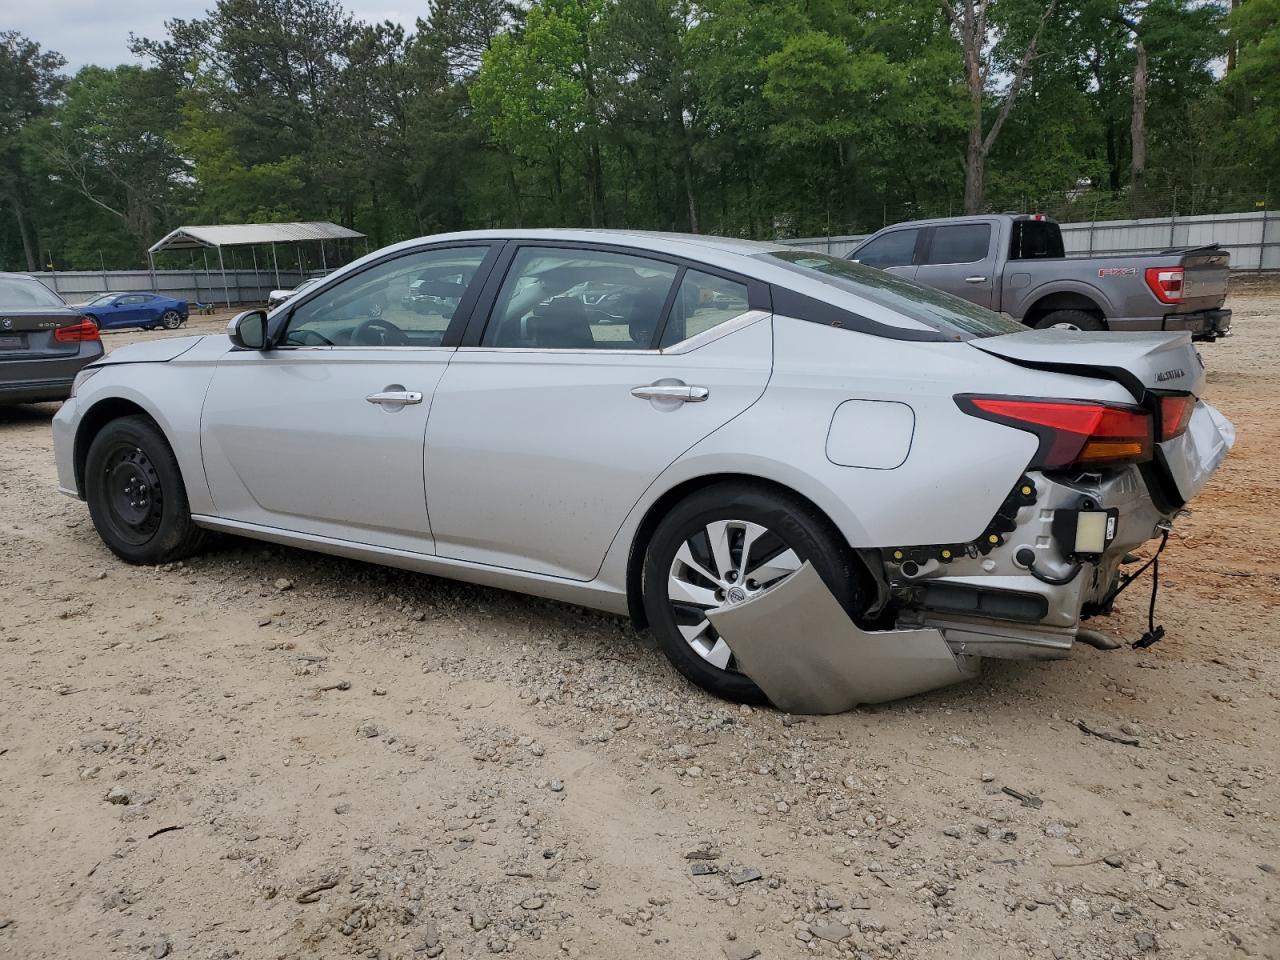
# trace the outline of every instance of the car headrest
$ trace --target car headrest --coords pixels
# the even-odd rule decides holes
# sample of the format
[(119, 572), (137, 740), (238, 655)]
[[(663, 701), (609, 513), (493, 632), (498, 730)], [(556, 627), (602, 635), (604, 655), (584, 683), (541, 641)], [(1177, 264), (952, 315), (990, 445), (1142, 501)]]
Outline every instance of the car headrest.
[(584, 306), (579, 300), (563, 297), (557, 297), (539, 307), (526, 321), (526, 332), (535, 347), (549, 349), (565, 349), (588, 348), (594, 346), (595, 342)]

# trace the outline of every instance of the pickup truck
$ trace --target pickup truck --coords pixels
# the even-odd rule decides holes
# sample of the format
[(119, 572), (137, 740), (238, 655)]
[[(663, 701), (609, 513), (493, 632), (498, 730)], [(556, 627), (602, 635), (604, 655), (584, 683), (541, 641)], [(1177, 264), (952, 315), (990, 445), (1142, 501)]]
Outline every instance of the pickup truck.
[(887, 227), (864, 240), (848, 254), (849, 259), (949, 292), (1038, 328), (1190, 331), (1194, 340), (1211, 341), (1231, 334), (1231, 311), (1223, 309), (1229, 277), (1229, 254), (1215, 246), (1169, 249), (1160, 253), (1099, 256), (1066, 256), (1059, 224), (1041, 215), (1001, 214), (904, 222)]

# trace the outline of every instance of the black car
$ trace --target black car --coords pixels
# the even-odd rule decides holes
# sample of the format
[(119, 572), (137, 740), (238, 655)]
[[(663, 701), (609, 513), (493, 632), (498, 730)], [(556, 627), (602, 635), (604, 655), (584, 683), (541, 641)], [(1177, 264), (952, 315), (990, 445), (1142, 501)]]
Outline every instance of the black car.
[(81, 369), (101, 357), (104, 353), (97, 325), (35, 279), (21, 274), (0, 273), (0, 404), (65, 400), (69, 396), (74, 378)]

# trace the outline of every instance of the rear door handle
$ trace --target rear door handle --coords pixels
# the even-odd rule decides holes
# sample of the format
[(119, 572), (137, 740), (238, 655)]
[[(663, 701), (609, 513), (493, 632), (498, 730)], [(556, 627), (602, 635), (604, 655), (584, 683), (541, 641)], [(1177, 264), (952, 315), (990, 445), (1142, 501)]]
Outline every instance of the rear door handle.
[(631, 391), (632, 395), (638, 398), (649, 400), (663, 400), (681, 402), (702, 402), (707, 400), (709, 396), (709, 389), (701, 386), (691, 386), (683, 384), (654, 384), (634, 387)]
[(987, 282), (988, 278), (984, 276), (972, 276), (964, 278), (964, 282), (972, 284)]
[(384, 405), (405, 405), (420, 404), (423, 400), (423, 393), (415, 391), (393, 391), (389, 390), (371, 394), (364, 398), (370, 403)]

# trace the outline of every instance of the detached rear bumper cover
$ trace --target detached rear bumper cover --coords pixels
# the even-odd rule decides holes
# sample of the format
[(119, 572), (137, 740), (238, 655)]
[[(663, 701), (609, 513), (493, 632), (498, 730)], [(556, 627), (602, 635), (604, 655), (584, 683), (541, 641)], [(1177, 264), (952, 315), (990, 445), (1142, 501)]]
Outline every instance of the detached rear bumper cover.
[(734, 607), (708, 614), (713, 625), (733, 651), (740, 667), (781, 711), (806, 714), (835, 714), (865, 703), (879, 703), (906, 697), (977, 677), (979, 658), (954, 655), (940, 630), (932, 628), (870, 632), (859, 629), (839, 604), (808, 562), (779, 586)]

